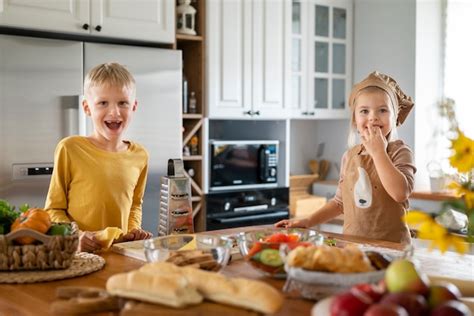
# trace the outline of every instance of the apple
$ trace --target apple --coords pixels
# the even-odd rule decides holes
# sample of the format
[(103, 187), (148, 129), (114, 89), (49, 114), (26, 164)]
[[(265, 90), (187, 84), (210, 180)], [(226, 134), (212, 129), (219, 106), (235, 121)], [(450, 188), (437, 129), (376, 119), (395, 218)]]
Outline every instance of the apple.
[(406, 259), (399, 259), (392, 262), (388, 267), (385, 276), (385, 282), (389, 292), (393, 293), (404, 292), (410, 292), (425, 295), (428, 293), (428, 286), (429, 282), (428, 278), (425, 274), (420, 271), (418, 271), (414, 263)]
[(467, 306), (463, 303), (459, 301), (453, 300), (444, 303), (440, 305), (433, 309), (430, 315), (433, 316), (472, 316), (472, 314)]
[(390, 303), (382, 304), (378, 303), (371, 306), (364, 314), (364, 316), (409, 316), (409, 315), (406, 310), (402, 307), (401, 306)]
[(352, 287), (351, 290), (356, 289), (361, 291), (367, 295), (371, 298), (373, 302), (378, 302), (382, 297), (385, 293), (383, 287), (378, 284), (361, 283)]
[(345, 292), (338, 295), (332, 300), (330, 307), (331, 316), (363, 316), (365, 311), (368, 309), (373, 302), (369, 296), (359, 290), (350, 290), (352, 291)]
[(459, 300), (461, 296), (460, 290), (453, 284), (448, 282), (444, 282), (442, 283), (438, 283), (430, 286), (429, 290), (428, 299), (428, 304), (432, 309), (448, 301), (453, 300)]
[(428, 306), (425, 298), (421, 295), (407, 292), (401, 293), (390, 293), (383, 297), (380, 303), (385, 304), (390, 303), (401, 306), (405, 309), (410, 316), (422, 316), (428, 314)]

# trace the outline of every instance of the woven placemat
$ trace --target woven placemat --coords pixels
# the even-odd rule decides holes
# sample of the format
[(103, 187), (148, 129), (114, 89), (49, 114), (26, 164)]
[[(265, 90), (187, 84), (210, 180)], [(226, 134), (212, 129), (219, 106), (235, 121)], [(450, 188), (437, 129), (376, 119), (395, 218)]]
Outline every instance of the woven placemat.
[(75, 254), (72, 264), (69, 268), (62, 270), (29, 271), (9, 272), (0, 272), (0, 283), (31, 283), (64, 279), (85, 275), (102, 269), (105, 264), (105, 259), (95, 254), (81, 252)]

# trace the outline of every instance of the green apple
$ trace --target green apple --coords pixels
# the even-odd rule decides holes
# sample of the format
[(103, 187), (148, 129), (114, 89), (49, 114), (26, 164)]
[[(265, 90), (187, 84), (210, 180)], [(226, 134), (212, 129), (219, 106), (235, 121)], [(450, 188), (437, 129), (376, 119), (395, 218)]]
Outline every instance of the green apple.
[(409, 292), (424, 295), (428, 293), (429, 287), (429, 281), (426, 275), (417, 269), (415, 265), (412, 261), (405, 259), (399, 259), (392, 262), (388, 267), (385, 276), (385, 281), (389, 292), (393, 293), (404, 292)]
[(66, 236), (71, 234), (71, 230), (70, 225), (66, 224), (53, 224), (50, 228), (47, 233), (49, 235), (55, 235)]

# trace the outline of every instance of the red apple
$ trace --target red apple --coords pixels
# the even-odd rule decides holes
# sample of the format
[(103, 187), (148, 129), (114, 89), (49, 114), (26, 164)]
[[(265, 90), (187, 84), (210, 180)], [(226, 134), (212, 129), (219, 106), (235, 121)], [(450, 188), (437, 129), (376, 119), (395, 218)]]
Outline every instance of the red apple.
[(434, 309), (432, 311), (430, 315), (433, 316), (472, 316), (472, 314), (467, 306), (463, 303), (459, 301), (452, 300), (444, 303), (438, 306)]
[(428, 299), (428, 304), (432, 309), (448, 301), (453, 300), (458, 300), (461, 296), (460, 290), (453, 284), (448, 282), (444, 282), (442, 283), (438, 283), (430, 286), (429, 290)]
[(351, 290), (356, 289), (361, 291), (366, 294), (371, 298), (373, 302), (378, 302), (382, 297), (385, 293), (384, 292), (384, 288), (377, 284), (361, 283), (352, 287)]
[(406, 292), (410, 292), (419, 294), (424, 295), (428, 293), (428, 287), (429, 281), (426, 275), (417, 269), (414, 263), (406, 259), (399, 259), (392, 262), (388, 267), (385, 276), (385, 281), (388, 289), (390, 293)]
[(369, 307), (372, 303), (372, 299), (360, 290), (353, 290), (337, 295), (332, 301), (330, 307), (331, 316), (363, 316), (364, 313)]
[(398, 305), (403, 307), (407, 312), (411, 316), (423, 316), (428, 314), (428, 308), (427, 303), (424, 297), (418, 294), (405, 292), (403, 293), (391, 293), (382, 298), (380, 302), (382, 304), (390, 303)]
[(364, 314), (364, 316), (409, 316), (409, 315), (406, 310), (402, 307), (401, 306), (390, 303), (382, 304), (378, 303), (371, 306)]

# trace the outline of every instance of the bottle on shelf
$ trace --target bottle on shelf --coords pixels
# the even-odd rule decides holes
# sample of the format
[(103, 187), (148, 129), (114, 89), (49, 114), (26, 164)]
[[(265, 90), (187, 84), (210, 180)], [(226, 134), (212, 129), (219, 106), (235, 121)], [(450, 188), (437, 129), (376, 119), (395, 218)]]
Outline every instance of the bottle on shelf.
[(189, 113), (193, 114), (197, 113), (197, 100), (194, 91), (191, 91), (189, 99), (189, 104), (188, 109)]
[(197, 155), (199, 154), (198, 147), (198, 137), (199, 136), (195, 135), (190, 139), (189, 145), (190, 143), (190, 151), (191, 155)]
[(188, 81), (186, 77), (184, 72), (183, 71), (182, 84), (182, 99), (183, 113), (188, 113)]

